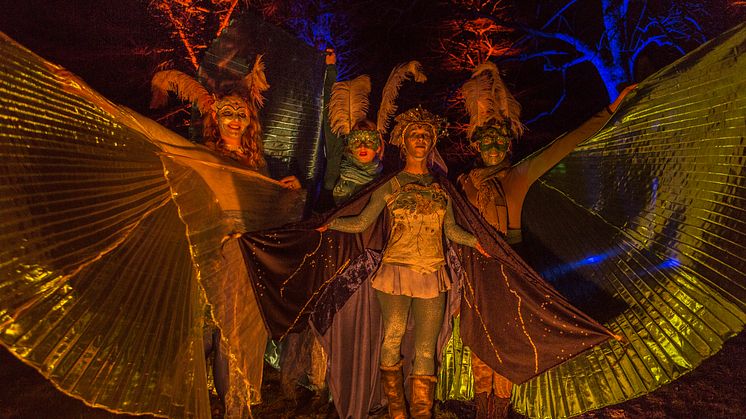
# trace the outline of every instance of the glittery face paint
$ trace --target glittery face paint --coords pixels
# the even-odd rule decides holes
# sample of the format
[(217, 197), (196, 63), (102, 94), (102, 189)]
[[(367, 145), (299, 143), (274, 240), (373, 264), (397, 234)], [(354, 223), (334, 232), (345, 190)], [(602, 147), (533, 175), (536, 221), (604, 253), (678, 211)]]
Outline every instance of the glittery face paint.
[(355, 158), (359, 163), (366, 164), (372, 162), (375, 157), (380, 150), (381, 144), (380, 136), (377, 131), (361, 130), (352, 130), (348, 136), (347, 141), (347, 152)]
[(480, 153), (483, 161), (486, 166), (494, 166), (500, 164), (505, 158), (509, 149), (510, 143), (510, 138), (501, 134), (497, 129), (490, 128), (480, 132), (479, 145)]
[(220, 100), (216, 105), (216, 114), (218, 127), (221, 137), (224, 141), (236, 144), (240, 144), (241, 138), (249, 123), (249, 117), (248, 106), (243, 99), (233, 96), (229, 96)]

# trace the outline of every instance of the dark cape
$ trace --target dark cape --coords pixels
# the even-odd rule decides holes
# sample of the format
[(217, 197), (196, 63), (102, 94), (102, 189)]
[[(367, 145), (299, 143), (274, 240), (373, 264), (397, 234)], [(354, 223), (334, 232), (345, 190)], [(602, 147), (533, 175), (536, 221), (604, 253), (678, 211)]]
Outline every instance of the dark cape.
[[(337, 217), (356, 215), (364, 208), (374, 190), (389, 180), (390, 176), (368, 187), (348, 204), (323, 217), (275, 230), (243, 234), (241, 243), (267, 328), (274, 339), (281, 339), (290, 332), (299, 331), (311, 324), (329, 353), (329, 384), (341, 417), (362, 417), (375, 404), (378, 387), (378, 353), (380, 342), (380, 321), (377, 303), (369, 284), (378, 267), (388, 234), (388, 213), (384, 210), (376, 222), (363, 233), (353, 234), (329, 230), (319, 233), (313, 229)], [(513, 382), (519, 384), (613, 336), (606, 328), (573, 306), (526, 264), (462, 196), (445, 177), (436, 175), (436, 179), (450, 195), (456, 221), (464, 229), (473, 233), (492, 258), (486, 258), (474, 249), (454, 243), (446, 243), (446, 260), (453, 283), (447, 309), (451, 315), (460, 314), (462, 339), (476, 354), (495, 370)], [(449, 324), (444, 324), (443, 334), (450, 333)], [(405, 373), (407, 353), (405, 336)], [(441, 336), (441, 344), (449, 337)]]

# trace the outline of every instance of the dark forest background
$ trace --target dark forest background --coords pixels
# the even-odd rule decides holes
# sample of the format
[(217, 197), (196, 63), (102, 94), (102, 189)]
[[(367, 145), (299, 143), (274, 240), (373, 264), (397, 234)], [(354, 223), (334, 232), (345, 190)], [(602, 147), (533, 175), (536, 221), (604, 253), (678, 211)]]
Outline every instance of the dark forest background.
[(430, 80), (424, 85), (405, 84), (400, 96), (400, 110), (419, 104), (446, 115), (451, 123), (451, 136), (439, 146), (451, 164), (465, 163), (473, 156), (462, 133), (465, 117), (458, 90), (476, 64), (489, 60), (496, 62), (509, 88), (523, 106), (523, 119), (530, 130), (516, 146), (517, 158), (583, 121), (613, 99), (623, 85), (639, 81), (731, 27), (745, 20), (746, 3), (734, 0), (548, 0), (408, 0), (354, 0), (340, 1), (318, 0), (37, 0), (1, 1), (0, 30), (43, 57), (74, 72), (107, 97), (147, 115), (185, 135), (190, 118), (186, 105), (174, 103), (171, 108), (153, 111), (148, 108), (150, 96), (149, 81), (155, 71), (174, 68), (194, 75), (205, 51), (226, 24), (243, 13), (256, 13), (320, 50), (332, 46), (337, 52), (341, 80), (369, 73), (373, 87), (371, 102), (375, 110), (388, 73), (396, 64), (414, 59), (421, 60)]
[[(126, 105), (185, 135), (190, 121), (189, 108), (174, 100), (171, 109), (149, 110), (151, 76), (158, 70), (177, 69), (193, 75), (211, 41), (230, 20), (254, 12), (321, 50), (332, 46), (338, 54), (341, 80), (369, 73), (373, 86), (372, 103), (377, 103), (387, 75), (396, 64), (414, 59), (422, 61), (430, 81), (424, 85), (406, 85), (401, 93), (400, 110), (420, 103), (437, 112), (447, 115), (452, 124), (451, 137), (439, 146), (451, 164), (466, 165), (472, 157), (463, 134), (464, 117), (458, 91), (474, 66), (488, 59), (497, 63), (508, 86), (523, 106), (528, 131), (516, 147), (518, 157), (536, 149), (566, 130), (570, 130), (612, 100), (622, 85), (641, 80), (728, 29), (746, 20), (746, 1), (732, 0), (512, 0), (355, 0), (341, 1), (305, 0), (0, 0), (0, 30), (45, 59), (66, 67), (114, 102)], [(728, 341), (724, 349), (690, 374), (645, 397), (587, 414), (583, 418), (629, 418), (742, 417), (746, 404), (743, 391), (743, 364), (746, 359), (745, 334)], [(117, 417), (102, 410), (91, 409), (61, 394), (31, 369), (0, 348), (0, 417)], [(257, 408), (256, 417), (328, 417), (329, 411), (310, 411), (300, 403), (282, 399), (270, 374), (263, 390), (267, 403)], [(471, 413), (474, 406), (460, 406), (463, 412)], [(463, 417), (457, 412), (440, 417)]]

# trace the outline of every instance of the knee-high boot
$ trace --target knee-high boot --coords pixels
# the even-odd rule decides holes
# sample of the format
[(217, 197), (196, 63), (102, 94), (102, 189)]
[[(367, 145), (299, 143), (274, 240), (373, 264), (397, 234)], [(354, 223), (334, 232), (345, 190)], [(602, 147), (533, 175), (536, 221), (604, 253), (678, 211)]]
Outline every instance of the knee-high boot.
[(410, 409), (410, 413), (413, 419), (430, 419), (432, 416), (432, 411), (434, 395), (434, 391), (437, 380), (435, 376), (427, 375), (412, 375), (410, 378), (412, 388)]
[(381, 376), (381, 382), (383, 391), (387, 398), (389, 415), (391, 419), (406, 419), (407, 415), (406, 404), (405, 400), (402, 370), (402, 361), (392, 366), (380, 366)]
[(493, 419), (495, 413), (491, 411), (491, 402), (494, 397), (492, 394), (493, 386), (493, 371), (472, 352), (471, 366), (474, 379), (474, 396), (477, 419)]
[(493, 390), (495, 398), (492, 401), (495, 418), (507, 418), (509, 414), (511, 401), (512, 383), (504, 377), (494, 372), (493, 377)]

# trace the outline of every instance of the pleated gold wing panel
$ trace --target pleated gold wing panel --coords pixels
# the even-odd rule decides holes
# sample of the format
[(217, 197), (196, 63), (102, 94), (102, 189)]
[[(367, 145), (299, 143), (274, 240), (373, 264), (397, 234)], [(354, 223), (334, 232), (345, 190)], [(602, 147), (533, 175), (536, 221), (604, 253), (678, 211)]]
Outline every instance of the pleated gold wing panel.
[(303, 191), (289, 191), (255, 173), (226, 166), (216, 166), (181, 156), (164, 155), (162, 159), (182, 218), (187, 225), (192, 254), (214, 318), (222, 333), (224, 347), (228, 352), (231, 385), (226, 410), (239, 416), (247, 401), (259, 402), (264, 352), (268, 336), (240, 249), (233, 238), (236, 233), (276, 226), (286, 222), (298, 221), (303, 210), (304, 196)]
[(528, 197), (523, 211), (527, 242), (524, 254), (530, 263), (579, 307), (595, 317), (628, 342), (609, 341), (515, 388), (513, 398), (517, 410), (532, 417), (566, 417), (645, 394), (693, 369), (720, 349), (724, 341), (741, 331), (746, 321), (746, 176), (746, 139), (746, 31), (742, 25), (705, 45), (640, 84), (605, 128), (580, 146), (541, 180)]
[(269, 23), (257, 15), (247, 12), (234, 20), (209, 47), (201, 64), (200, 76), (210, 86), (224, 86), (249, 72), (257, 54), (261, 54), (266, 67), (265, 72), (270, 87), (265, 94), (267, 99), (260, 115), (264, 134), (264, 146), (270, 172), (275, 179), (294, 174), (303, 181), (315, 184), (323, 168), (320, 164), (322, 157), (321, 129), (323, 106), (323, 83), (325, 68), (322, 52), (306, 44), (289, 33)]
[(179, 218), (156, 145), (80, 96), (86, 90), (70, 77), (0, 34), (0, 181), (0, 342), (21, 360), (35, 368), (62, 391), (91, 405), (118, 412), (149, 413), (172, 417), (209, 417), (202, 337), (202, 307), (184, 223)]

